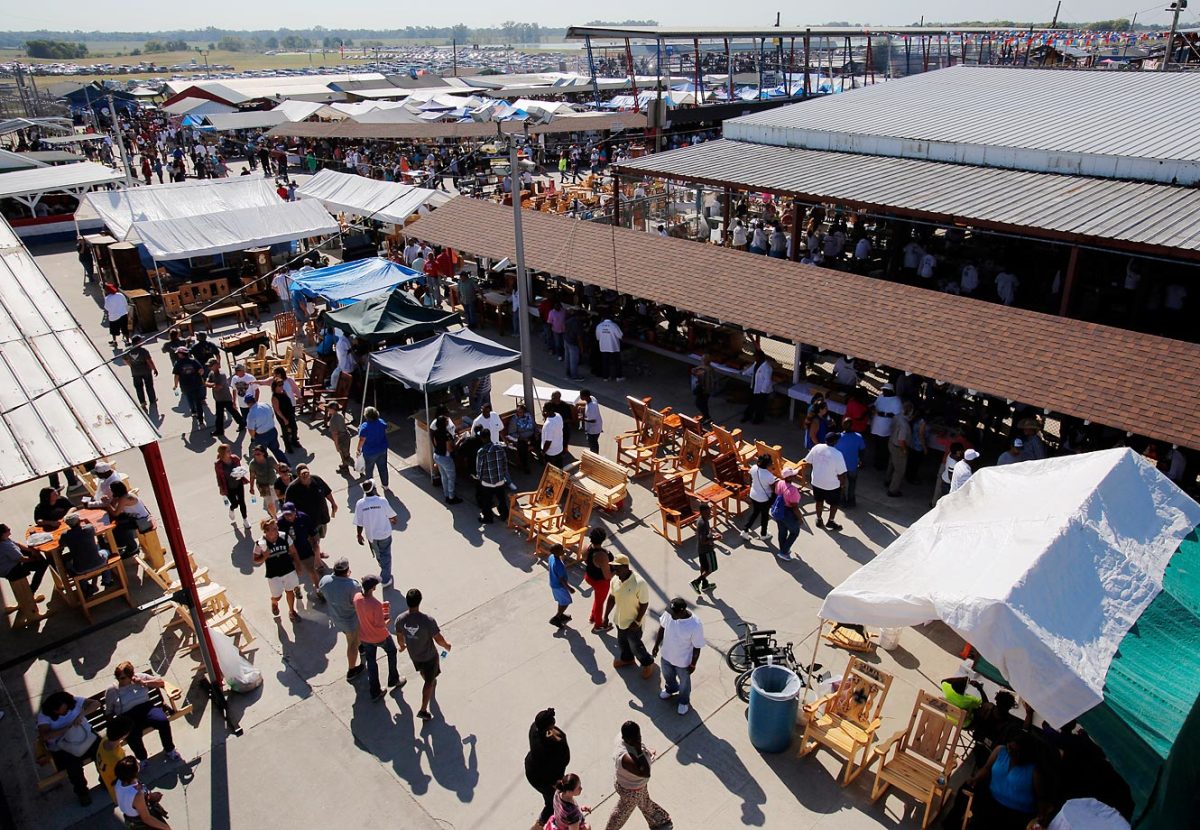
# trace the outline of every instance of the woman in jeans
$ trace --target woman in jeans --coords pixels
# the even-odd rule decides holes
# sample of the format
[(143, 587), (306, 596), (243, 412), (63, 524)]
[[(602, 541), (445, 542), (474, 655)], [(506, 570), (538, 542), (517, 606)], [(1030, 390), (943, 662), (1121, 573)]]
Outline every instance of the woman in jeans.
[(241, 458), (232, 452), (229, 444), (218, 445), (214, 468), (219, 492), (227, 501), (230, 522), (236, 524), (236, 511), (240, 511), (242, 522), (247, 531), (251, 526), (247, 518), (246, 497), (246, 479), (233, 476), (234, 471), (243, 466)]
[(453, 456), (454, 448), (454, 428), (450, 419), (441, 409), (431, 429), (431, 439), (433, 451), (433, 459), (439, 471), (440, 481), (447, 505), (461, 503), (461, 499), (456, 497), (456, 470)]
[(774, 487), (775, 499), (771, 506), (770, 515), (776, 520), (779, 537), (779, 550), (776, 555), (779, 559), (790, 560), (791, 548), (799, 533), (800, 528), (804, 523), (800, 508), (800, 491), (792, 482), (799, 472), (795, 468), (789, 467), (784, 469)]
[(770, 517), (770, 510), (774, 495), (773, 489), (778, 479), (770, 470), (772, 458), (769, 454), (763, 454), (757, 460), (756, 465), (749, 470), (750, 484), (749, 499), (752, 507), (750, 516), (740, 535), (745, 539), (753, 538), (755, 534), (752, 529), (757, 518), (760, 526), (757, 536), (764, 540), (768, 538), (768, 521)]
[(388, 448), (387, 425), (381, 418), (377, 408), (369, 406), (363, 410), (363, 419), (358, 432), (359, 438), (356, 452), (363, 454), (365, 468), (364, 477), (377, 480), (387, 490), (389, 486), (389, 475), (387, 463)]
[(131, 662), (123, 661), (114, 670), (115, 683), (105, 691), (105, 709), (108, 716), (123, 715), (133, 720), (134, 727), (125, 741), (139, 761), (144, 761), (149, 757), (143, 741), (143, 732), (150, 727), (158, 732), (166, 756), (173, 761), (182, 760), (174, 745), (169, 718), (161, 707), (152, 703), (149, 696), (152, 688), (163, 688), (165, 681), (152, 675), (136, 673)]
[(280, 432), (283, 439), (285, 452), (294, 452), (299, 445), (297, 420), (295, 407), (298, 394), (295, 382), (287, 376), (286, 368), (276, 366), (271, 382), (272, 406), (280, 427)]

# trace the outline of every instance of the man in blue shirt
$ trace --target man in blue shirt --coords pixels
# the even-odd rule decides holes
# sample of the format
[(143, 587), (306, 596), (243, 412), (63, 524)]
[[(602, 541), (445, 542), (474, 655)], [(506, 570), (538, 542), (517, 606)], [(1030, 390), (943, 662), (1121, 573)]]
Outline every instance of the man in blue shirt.
[(387, 464), (388, 445), (387, 432), (387, 424), (381, 418), (377, 408), (368, 406), (363, 411), (363, 419), (358, 432), (359, 437), (357, 451), (363, 455), (366, 478), (377, 478), (385, 490), (389, 488), (389, 476)]
[(270, 404), (258, 400), (258, 390), (245, 394), (244, 401), (248, 407), (245, 413), (245, 426), (252, 444), (260, 444), (270, 451), (280, 463), (288, 464), (288, 459), (279, 445), (278, 431), (273, 410)]
[(835, 446), (845, 460), (847, 469), (843, 497), (843, 509), (856, 507), (856, 490), (858, 473), (861, 466), (865, 440), (861, 434), (852, 430), (848, 430), (842, 433)]

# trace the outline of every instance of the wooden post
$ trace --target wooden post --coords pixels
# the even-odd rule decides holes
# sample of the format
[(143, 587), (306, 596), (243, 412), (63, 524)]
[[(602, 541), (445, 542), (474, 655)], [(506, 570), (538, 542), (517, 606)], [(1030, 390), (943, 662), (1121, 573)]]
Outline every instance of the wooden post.
[(806, 98), (811, 95), (811, 88), (809, 76), (810, 68), (810, 60), (811, 30), (807, 28), (803, 40), (804, 62), (803, 91), (803, 96)]
[(694, 93), (696, 100), (696, 106), (703, 104), (703, 87), (701, 63), (701, 56), (698, 38), (694, 38), (693, 42), (694, 46), (695, 64), (695, 85)]
[(1072, 246), (1063, 283), (1062, 292), (1058, 314), (1060, 316), (1067, 316), (1076, 272), (1079, 250), (1078, 246)]
[(790, 99), (793, 94), (792, 77), (794, 72), (795, 62), (795, 37), (790, 38), (790, 51), (787, 71), (785, 76), (787, 97)]
[(800, 258), (799, 254), (801, 225), (802, 204), (796, 199), (792, 199), (792, 238), (790, 259), (794, 262), (798, 262)]
[(729, 38), (725, 38), (724, 43), (727, 61), (728, 85), (728, 97), (731, 102), (734, 98), (735, 93), (734, 84), (734, 68), (732, 62)]
[(619, 173), (614, 172), (613, 181), (613, 226), (621, 227), (621, 216), (620, 212), (621, 196), (621, 183)]
[(732, 212), (732, 204), (733, 192), (731, 188), (727, 187), (724, 190), (723, 207), (722, 205), (723, 217), (722, 240), (722, 247), (728, 247), (731, 245), (731, 231), (730, 231)]
[(625, 42), (625, 51), (631, 86), (631, 90), (633, 97), (635, 113), (641, 112), (638, 99), (638, 92), (636, 80), (636, 73), (631, 50), (630, 39), (626, 37)]

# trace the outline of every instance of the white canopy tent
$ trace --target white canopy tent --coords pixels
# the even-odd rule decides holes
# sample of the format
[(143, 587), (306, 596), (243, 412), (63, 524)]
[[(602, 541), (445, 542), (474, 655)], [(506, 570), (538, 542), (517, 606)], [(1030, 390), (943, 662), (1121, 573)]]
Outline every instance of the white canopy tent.
[(0, 445), (0, 489), (38, 478), (61, 469), (157, 441), (158, 433), (67, 308), (6, 221), (0, 220)]
[(283, 202), (276, 198), (276, 203), (268, 207), (249, 207), (202, 215), (136, 223), (137, 235), (155, 261), (168, 261), (222, 253), (312, 237), (337, 234), (339, 225), (317, 201)]
[[(263, 178), (255, 176), (212, 180), (191, 180), (184, 182), (93, 193), (83, 199), (77, 219), (100, 218), (113, 236), (120, 241), (131, 241), (137, 238), (135, 232), (137, 223), (209, 215), (247, 208), (268, 208), (282, 204), (279, 196)], [(71, 165), (72, 169), (82, 165)]]
[(885, 627), (911, 626), (940, 619), (973, 645), (1050, 724), (1057, 727), (1102, 703), (1105, 678), (1122, 639), (1162, 589), (1167, 562), (1200, 521), (1200, 507), (1145, 459), (1125, 448), (1105, 451), (982, 469), (960, 490), (944, 498), (874, 560), (860, 569), (827, 596), (819, 614), (823, 619)]
[(254, 129), (264, 129), (276, 126), (289, 120), (283, 112), (269, 111), (257, 111), (222, 113), (215, 113), (209, 114), (204, 117), (205, 122), (215, 131), (228, 131)]
[(46, 166), (6, 173), (0, 176), (0, 198), (10, 197), (16, 199), (32, 209), (44, 194), (64, 192), (79, 196), (94, 187), (123, 180), (124, 176), (111, 168), (98, 163), (83, 161), (77, 163), (54, 166)]
[(436, 190), (389, 182), (324, 169), (296, 190), (301, 199), (316, 199), (332, 212), (341, 211), (387, 223), (400, 224), (421, 206), (439, 207), (451, 198), (449, 194)]
[(283, 100), (270, 111), (281, 113), (286, 121), (293, 122), (302, 121), (325, 109), (327, 105), (317, 102), (293, 100)]

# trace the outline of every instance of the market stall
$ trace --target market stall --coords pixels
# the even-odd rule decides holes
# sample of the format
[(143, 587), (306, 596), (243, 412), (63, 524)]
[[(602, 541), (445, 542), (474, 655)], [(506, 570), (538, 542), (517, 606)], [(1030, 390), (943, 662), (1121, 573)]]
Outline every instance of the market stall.
[(387, 342), (396, 343), (405, 339), (425, 336), (460, 322), (458, 313), (422, 306), (413, 299), (410, 293), (401, 288), (387, 293), (369, 297), (324, 314), (323, 319), (331, 326), (374, 347)]
[(374, 257), (312, 270), (295, 272), (289, 276), (291, 295), (307, 299), (319, 298), (334, 306), (349, 304), (367, 298), (391, 292), (399, 286), (417, 280), (423, 279), (423, 275), (414, 270), (382, 258)]
[(374, 179), (325, 169), (296, 189), (300, 199), (317, 199), (332, 213), (342, 212), (384, 223), (403, 226), (406, 219), (424, 205), (435, 208), (449, 201), (451, 195), (442, 191)]

